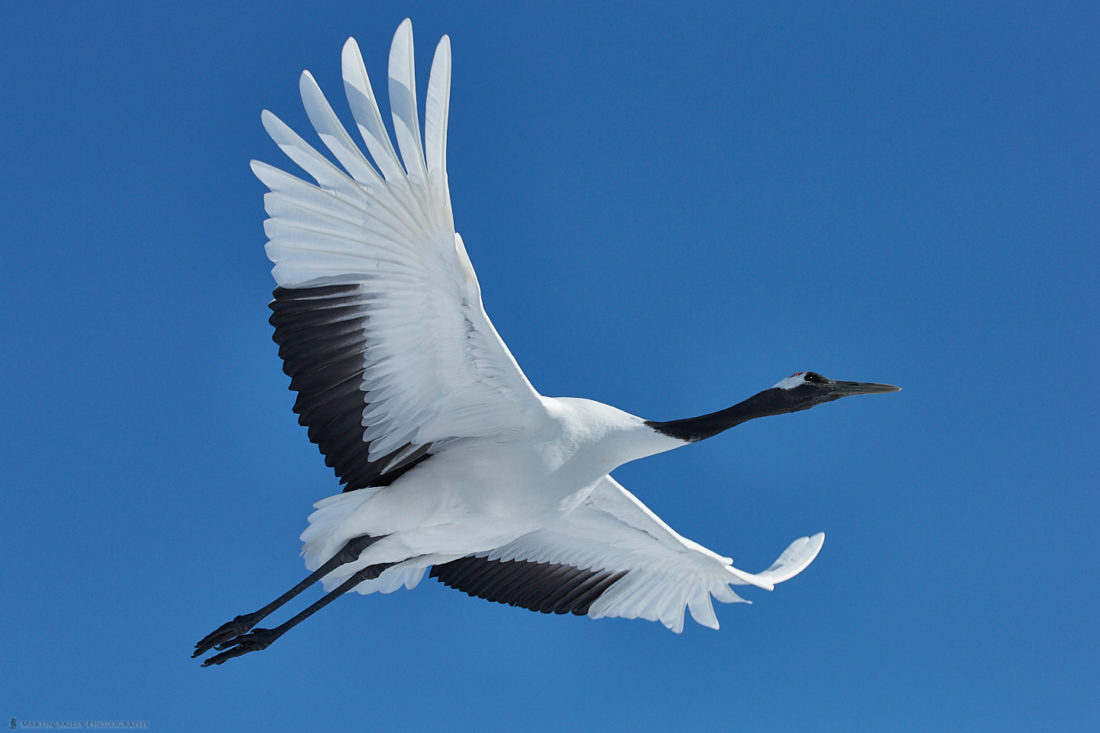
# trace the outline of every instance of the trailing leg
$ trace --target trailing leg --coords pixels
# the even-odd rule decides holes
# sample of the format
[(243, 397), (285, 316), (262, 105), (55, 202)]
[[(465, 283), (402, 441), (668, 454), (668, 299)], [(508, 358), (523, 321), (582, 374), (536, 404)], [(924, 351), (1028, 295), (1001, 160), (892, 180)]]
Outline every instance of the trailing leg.
[(197, 657), (211, 649), (244, 634), (259, 622), (339, 566), (357, 560), (362, 551), (381, 538), (364, 535), (350, 540), (331, 558), (299, 583), (270, 603), (255, 612), (238, 616), (210, 633), (196, 644), (192, 657)]
[(366, 567), (356, 572), (343, 583), (297, 615), (280, 625), (271, 629), (258, 628), (217, 644), (216, 648), (224, 651), (203, 661), (202, 666), (220, 665), (229, 659), (243, 655), (247, 653), (264, 649), (287, 631), (356, 586), (363, 581), (377, 578), (383, 571), (397, 563), (384, 563)]

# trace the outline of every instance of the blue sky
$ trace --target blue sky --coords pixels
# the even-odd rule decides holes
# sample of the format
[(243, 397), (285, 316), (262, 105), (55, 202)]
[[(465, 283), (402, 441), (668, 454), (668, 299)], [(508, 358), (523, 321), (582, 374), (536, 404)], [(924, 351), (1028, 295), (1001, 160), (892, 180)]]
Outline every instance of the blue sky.
[[(224, 3), (10, 4), (0, 25), (0, 158), (3, 162), (3, 406), (4, 600), (0, 605), (0, 720), (148, 720), (151, 730), (560, 729), (1080, 730), (1100, 720), (1097, 455), (1100, 186), (1099, 14), (1094, 3), (618, 3)], [(392, 32), (406, 15), (413, 19), (421, 84), (438, 36), (450, 33), (455, 56), (448, 160), (456, 222), (479, 273), (488, 311), (534, 385), (545, 394), (593, 397), (657, 420), (724, 408), (798, 370), (902, 385), (902, 392), (749, 423), (709, 442), (626, 466), (615, 475), (679, 531), (759, 571), (793, 538), (823, 529), (828, 541), (807, 572), (747, 605), (719, 606), (720, 632), (689, 626), (680, 637), (651, 622), (550, 617), (472, 599), (428, 580), (412, 593), (343, 598), (263, 652), (208, 670), (188, 658), (193, 642), (222, 621), (263, 604), (303, 576), (297, 539), (312, 504), (338, 486), (295, 418), (266, 320), (271, 283), (263, 248), (261, 187), (247, 161), (285, 162), (259, 125), (265, 106), (305, 133), (296, 75), (309, 67), (340, 110), (339, 50), (354, 34), (378, 87)]]

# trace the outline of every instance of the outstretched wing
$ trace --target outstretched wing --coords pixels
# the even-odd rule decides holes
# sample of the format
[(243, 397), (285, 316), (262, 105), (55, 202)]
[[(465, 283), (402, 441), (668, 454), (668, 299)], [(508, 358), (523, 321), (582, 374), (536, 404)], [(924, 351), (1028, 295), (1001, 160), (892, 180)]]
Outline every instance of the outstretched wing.
[(445, 584), (481, 598), (544, 612), (657, 620), (676, 633), (682, 632), (685, 608), (703, 626), (719, 628), (710, 597), (723, 602), (744, 601), (729, 586), (751, 585), (770, 590), (778, 583), (797, 575), (816, 557), (824, 541), (823, 533), (795, 540), (766, 571), (754, 574), (735, 569), (730, 558), (723, 557), (679, 535), (615, 480), (607, 475), (584, 503), (552, 527), (530, 533), (498, 549), (435, 566), (430, 573)]
[(425, 134), (422, 147), (416, 99), (411, 23), (406, 19), (396, 31), (389, 57), (389, 92), (397, 150), (386, 131), (356, 42), (349, 38), (341, 54), (345, 92), (373, 165), (348, 134), (308, 71), (301, 74), (300, 91), (309, 119), (340, 167), (318, 152), (270, 112), (263, 112), (263, 125), (279, 147), (315, 181), (310, 183), (267, 164), (252, 162), (253, 171), (271, 191), (265, 195), (267, 252), (276, 282), (271, 321), (291, 386), (298, 394), (294, 410), (348, 490), (385, 484), (451, 439), (502, 434), (532, 425), (543, 409), (539, 396), (521, 371), (484, 311), (477, 279), (459, 235), (454, 231), (445, 161), (450, 78), (450, 45), (445, 35), (436, 49), (427, 89)]

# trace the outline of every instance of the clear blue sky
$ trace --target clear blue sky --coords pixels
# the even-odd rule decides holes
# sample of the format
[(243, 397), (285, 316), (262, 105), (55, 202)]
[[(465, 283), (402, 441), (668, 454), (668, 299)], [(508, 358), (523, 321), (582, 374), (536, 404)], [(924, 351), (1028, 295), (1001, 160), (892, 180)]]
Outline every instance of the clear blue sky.
[[(63, 3), (8, 3), (0, 21), (0, 158), (3, 162), (2, 379), (3, 600), (0, 604), (0, 720), (147, 719), (152, 730), (673, 730), (1084, 730), (1100, 721), (1100, 640), (1097, 345), (1100, 220), (1100, 18), (1095, 3), (562, 3)], [(296, 76), (309, 67), (340, 110), (339, 47), (354, 34), (377, 80), (396, 25), (412, 16), (422, 84), (436, 39), (449, 32), (455, 49), (449, 161), (455, 219), (479, 272), (488, 311), (533, 383), (545, 394), (593, 397), (658, 420), (723, 408), (801, 368), (838, 378), (899, 383), (905, 391), (747, 424), (704, 444), (626, 466), (615, 475), (681, 532), (759, 571), (794, 537), (823, 530), (829, 539), (808, 571), (747, 606), (719, 606), (720, 632), (690, 625), (680, 637), (651, 622), (544, 616), (470, 598), (428, 580), (413, 592), (341, 599), (266, 651), (208, 670), (188, 658), (194, 641), (220, 623), (267, 601), (303, 576), (297, 538), (313, 503), (338, 487), (296, 420), (266, 320), (271, 282), (263, 249), (261, 186), (247, 161), (285, 162), (259, 125), (265, 106), (304, 129)]]

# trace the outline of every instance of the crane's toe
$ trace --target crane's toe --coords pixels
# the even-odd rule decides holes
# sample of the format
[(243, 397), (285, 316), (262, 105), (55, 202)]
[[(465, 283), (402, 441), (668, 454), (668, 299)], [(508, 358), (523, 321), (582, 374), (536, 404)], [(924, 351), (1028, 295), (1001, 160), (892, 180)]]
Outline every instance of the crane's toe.
[(215, 647), (220, 648), (229, 641), (244, 634), (250, 630), (254, 624), (258, 622), (260, 617), (258, 613), (239, 615), (232, 620), (224, 624), (196, 643), (192, 658), (197, 657)]
[(225, 641), (216, 645), (217, 650), (226, 650), (203, 661), (201, 666), (205, 667), (221, 664), (228, 660), (251, 652), (265, 649), (282, 634), (278, 630), (260, 628)]

